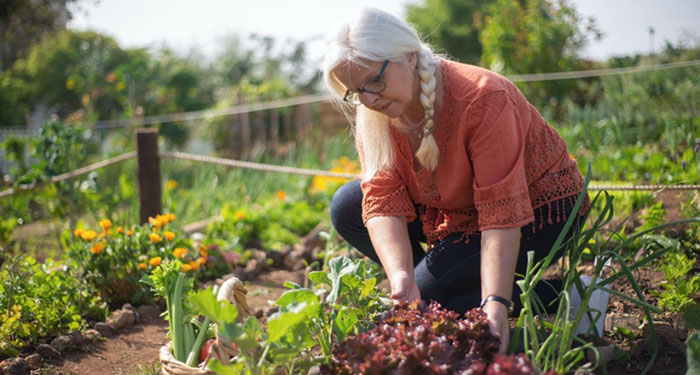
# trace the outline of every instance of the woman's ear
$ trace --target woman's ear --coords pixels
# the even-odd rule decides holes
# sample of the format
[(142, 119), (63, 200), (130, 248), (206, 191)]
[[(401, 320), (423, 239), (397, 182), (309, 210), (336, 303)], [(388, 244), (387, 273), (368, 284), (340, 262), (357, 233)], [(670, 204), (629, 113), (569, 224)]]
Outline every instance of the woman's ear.
[(418, 58), (417, 56), (417, 52), (413, 52), (409, 53), (409, 66), (411, 66), (414, 70), (417, 69), (417, 62)]

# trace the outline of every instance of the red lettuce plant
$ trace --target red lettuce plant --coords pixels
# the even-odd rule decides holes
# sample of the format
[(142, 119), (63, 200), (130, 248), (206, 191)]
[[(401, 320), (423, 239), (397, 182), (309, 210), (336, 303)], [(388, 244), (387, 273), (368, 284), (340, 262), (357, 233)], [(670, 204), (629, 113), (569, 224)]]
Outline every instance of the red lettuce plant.
[(516, 356), (504, 357), (495, 355), (498, 349), (499, 340), (489, 332), (486, 316), (479, 308), (466, 312), (463, 320), (457, 313), (444, 309), (436, 302), (415, 302), (397, 304), (392, 310), (378, 316), (373, 329), (356, 336), (350, 336), (335, 348), (331, 366), (322, 368), (324, 374), (364, 374), (369, 375), (392, 374), (478, 375), (535, 374), (526, 356)]

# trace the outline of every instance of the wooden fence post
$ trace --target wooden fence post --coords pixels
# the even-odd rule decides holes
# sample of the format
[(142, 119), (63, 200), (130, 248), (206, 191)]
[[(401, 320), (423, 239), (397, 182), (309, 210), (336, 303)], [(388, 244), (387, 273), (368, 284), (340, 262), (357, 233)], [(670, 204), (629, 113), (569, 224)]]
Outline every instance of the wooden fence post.
[(136, 134), (137, 162), (137, 171), (139, 187), (139, 204), (140, 220), (141, 224), (148, 223), (148, 218), (162, 213), (162, 205), (161, 198), (162, 194), (158, 150), (158, 133), (157, 129), (137, 129)]

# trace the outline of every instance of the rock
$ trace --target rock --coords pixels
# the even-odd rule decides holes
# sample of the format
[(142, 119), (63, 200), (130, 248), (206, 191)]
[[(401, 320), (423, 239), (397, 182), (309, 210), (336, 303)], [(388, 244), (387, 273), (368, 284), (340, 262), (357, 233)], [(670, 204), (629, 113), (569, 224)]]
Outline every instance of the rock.
[(0, 362), (0, 374), (7, 375), (30, 375), (30, 369), (28, 363), (24, 359), (20, 358), (10, 358)]
[(262, 267), (260, 263), (257, 259), (250, 259), (246, 264), (244, 269), (244, 273), (246, 274), (248, 278), (254, 278), (259, 274), (262, 269)]
[[(599, 357), (603, 362), (608, 363), (614, 359), (615, 349), (615, 345), (606, 345), (608, 346), (596, 347)], [(596, 358), (595, 353), (591, 350), (587, 350), (586, 353), (587, 358), (590, 363), (596, 363)]]
[(83, 336), (86, 340), (93, 341), (98, 340), (103, 337), (102, 334), (95, 329), (88, 329), (83, 332)]
[(613, 331), (615, 327), (623, 327), (631, 331), (635, 332), (639, 330), (642, 320), (639, 316), (633, 314), (622, 313), (618, 314), (610, 314), (606, 315), (605, 320), (605, 326), (604, 330), (609, 332)]
[[(684, 342), (687, 338), (687, 331), (675, 328), (674, 329), (670, 323), (660, 321), (658, 322), (654, 322), (656, 334), (658, 339), (659, 350), (671, 354), (682, 356), (685, 354), (685, 344)], [(653, 341), (650, 332), (649, 325), (645, 324), (643, 331), (643, 335), (644, 337), (638, 345), (638, 352), (643, 356), (649, 356), (653, 351)]]
[(272, 251), (267, 254), (268, 259), (272, 259), (271, 266), (271, 267), (276, 268), (280, 268), (284, 266), (284, 256), (282, 252), (283, 251)]
[(140, 320), (140, 314), (139, 314), (137, 309), (133, 307), (130, 303), (127, 303), (123, 305), (122, 310), (129, 310), (133, 312), (135, 316), (135, 321), (137, 324)]
[(79, 331), (75, 331), (70, 334), (71, 344), (71, 345), (78, 346), (84, 343), (86, 339), (84, 335)]
[(305, 236), (301, 238), (299, 242), (309, 248), (319, 247), (324, 248), (326, 244), (326, 240), (321, 237), (320, 234), (325, 228), (324, 223), (320, 223), (315, 227)]
[(67, 335), (62, 335), (53, 339), (50, 344), (53, 348), (60, 352), (60, 351), (64, 351), (72, 342), (71, 337)]
[(310, 367), (307, 375), (318, 375), (322, 372), (320, 372), (320, 367), (317, 365)]
[(25, 361), (26, 361), (28, 365), (30, 370), (34, 370), (39, 368), (41, 365), (41, 357), (39, 354), (35, 353), (25, 357)]
[(117, 331), (124, 329), (133, 325), (136, 320), (136, 316), (134, 312), (130, 310), (116, 310), (111, 313), (106, 322), (111, 328)]
[(42, 358), (60, 358), (60, 352), (55, 349), (50, 345), (46, 344), (39, 344), (41, 345), (37, 346), (36, 351)]
[(100, 322), (95, 324), (94, 329), (100, 333), (103, 337), (111, 337), (115, 335), (115, 333), (111, 326), (106, 323), (102, 322)]
[(145, 321), (153, 319), (159, 319), (161, 312), (157, 305), (142, 305), (137, 308), (138, 314), (142, 320), (146, 320)]

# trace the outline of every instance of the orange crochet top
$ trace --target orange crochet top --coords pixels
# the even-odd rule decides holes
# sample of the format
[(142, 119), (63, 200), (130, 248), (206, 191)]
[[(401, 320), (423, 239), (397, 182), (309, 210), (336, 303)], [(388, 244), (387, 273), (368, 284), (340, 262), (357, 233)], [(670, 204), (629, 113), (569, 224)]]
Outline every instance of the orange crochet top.
[[(498, 74), (475, 66), (443, 60), (441, 66), (444, 87), (443, 104), (437, 116), (434, 134), (440, 153), (438, 165), (434, 171), (424, 170), (412, 153), (407, 135), (391, 126), (396, 163), (392, 169), (379, 172), (361, 183), (363, 193), (362, 214), (365, 225), (370, 218), (378, 216), (405, 216), (409, 222), (416, 219), (415, 202), (417, 206), (429, 247), (453, 233), (463, 233), (459, 240), (468, 241), (468, 236), (484, 230), (520, 227), (534, 222), (534, 209), (566, 197), (573, 199), (582, 190), (583, 179), (563, 140), (513, 84)], [(550, 208), (548, 222), (565, 220), (559, 207)], [(356, 142), (361, 161), (363, 156), (361, 142)], [(586, 213), (589, 203), (587, 199), (579, 214)]]

